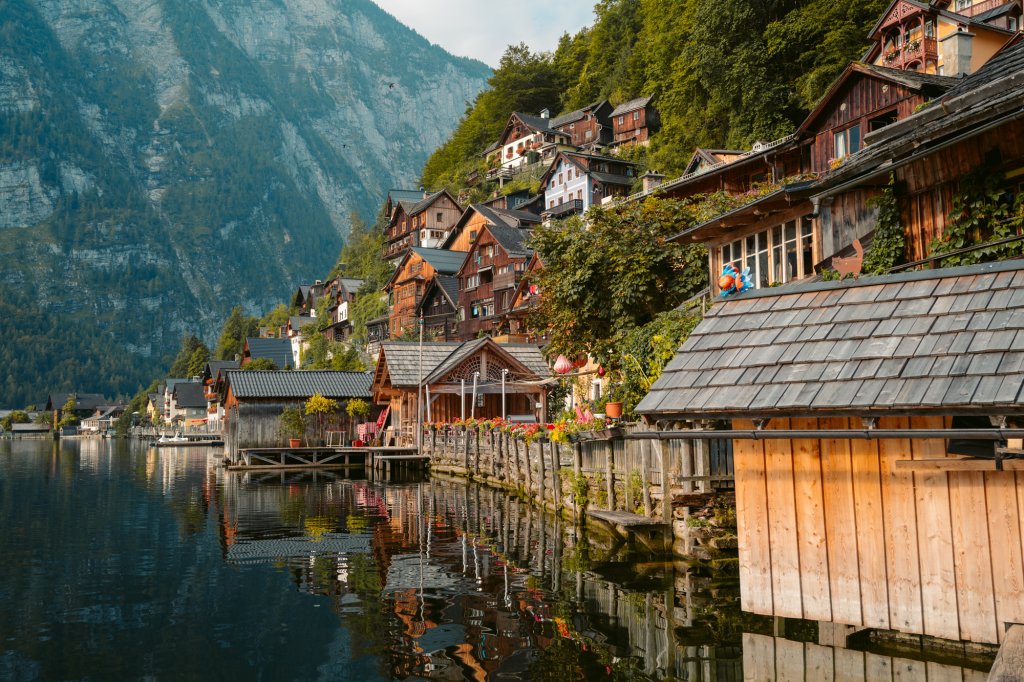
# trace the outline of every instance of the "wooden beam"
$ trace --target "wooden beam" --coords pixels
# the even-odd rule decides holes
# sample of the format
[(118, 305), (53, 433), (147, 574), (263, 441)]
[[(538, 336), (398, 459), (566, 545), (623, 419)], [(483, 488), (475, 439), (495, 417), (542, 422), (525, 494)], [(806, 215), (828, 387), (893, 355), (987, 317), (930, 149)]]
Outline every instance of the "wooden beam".
[(1019, 682), (1024, 681), (1024, 625), (1015, 624), (1010, 626), (1005, 635), (1003, 643), (999, 650), (988, 677), (989, 682)]
[[(997, 471), (995, 459), (959, 458), (948, 458), (934, 458), (915, 460), (897, 460), (895, 464), (896, 470), (925, 471)], [(1003, 471), (1024, 471), (1024, 460), (1002, 460)]]

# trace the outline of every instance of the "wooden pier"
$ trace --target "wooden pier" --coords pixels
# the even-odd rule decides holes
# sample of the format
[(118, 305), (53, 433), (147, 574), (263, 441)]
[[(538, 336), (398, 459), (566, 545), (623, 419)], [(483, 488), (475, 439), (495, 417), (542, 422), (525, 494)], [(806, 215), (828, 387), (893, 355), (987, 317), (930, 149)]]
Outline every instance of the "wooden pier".
[(418, 454), (415, 447), (349, 447), (329, 446), (325, 447), (304, 447), (248, 448), (239, 450), (237, 456), (228, 463), (228, 470), (275, 470), (329, 468), (361, 468), (387, 475), (398, 470), (424, 469), (429, 461), (429, 456)]

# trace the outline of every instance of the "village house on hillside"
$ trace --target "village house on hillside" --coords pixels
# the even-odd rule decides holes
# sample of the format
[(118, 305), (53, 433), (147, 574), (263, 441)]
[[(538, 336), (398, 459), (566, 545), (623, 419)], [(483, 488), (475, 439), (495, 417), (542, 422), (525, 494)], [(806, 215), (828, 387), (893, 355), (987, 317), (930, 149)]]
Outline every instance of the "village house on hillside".
[(445, 190), (430, 194), (424, 194), (417, 203), (411, 204), (407, 201), (400, 201), (393, 213), (386, 229), (386, 242), (383, 254), (385, 260), (399, 260), (410, 247), (435, 248), (447, 237), (450, 229), (462, 214), (462, 208), (451, 194)]
[(560, 146), (570, 146), (571, 135), (551, 128), (550, 112), (544, 109), (538, 117), (519, 112), (512, 113), (501, 136), (488, 154), (490, 166), (489, 177), (511, 177), (513, 170), (524, 166), (536, 164), (552, 158)]
[(405, 255), (391, 279), (384, 288), (389, 296), (389, 331), (392, 339), (416, 329), (417, 321), (416, 312), (428, 284), (433, 277), (438, 274), (452, 276), (458, 272), (466, 255), (466, 252), (413, 247)]
[(498, 226), (519, 229), (528, 229), (540, 224), (541, 218), (536, 213), (499, 208), (486, 204), (474, 204), (468, 207), (458, 222), (453, 228), (447, 240), (440, 247), (447, 250), (468, 252), (486, 226)]
[(541, 188), (544, 193), (546, 208), (542, 214), (544, 219), (557, 219), (583, 213), (593, 205), (600, 205), (605, 198), (626, 195), (636, 180), (636, 165), (615, 157), (562, 151), (555, 157), (550, 167), (541, 178)]
[(278, 369), (296, 369), (293, 353), (291, 340), (287, 338), (256, 338), (250, 337), (245, 340), (240, 366), (244, 368), (257, 359), (271, 360)]
[(425, 338), (437, 341), (455, 341), (457, 337), (459, 301), (459, 281), (457, 277), (445, 275), (435, 275), (427, 285), (422, 298), (416, 310), (416, 315), (424, 320), (425, 327), (424, 332)]
[(617, 146), (633, 144), (648, 145), (651, 135), (659, 130), (659, 120), (656, 109), (652, 106), (653, 96), (637, 98), (621, 104), (614, 109), (610, 115), (613, 131), (613, 145)]
[(526, 245), (531, 232), (511, 227), (487, 225), (473, 244), (457, 275), (459, 286), (459, 339), (465, 341), (476, 338), (484, 334), (492, 336), (508, 335), (510, 331), (508, 314), (511, 308), (513, 294), (534, 251)]
[(550, 120), (550, 128), (557, 130), (568, 135), (570, 144), (581, 149), (594, 150), (607, 145), (613, 141), (613, 131), (611, 117), (612, 107), (607, 100), (601, 100), (580, 109), (561, 115)]

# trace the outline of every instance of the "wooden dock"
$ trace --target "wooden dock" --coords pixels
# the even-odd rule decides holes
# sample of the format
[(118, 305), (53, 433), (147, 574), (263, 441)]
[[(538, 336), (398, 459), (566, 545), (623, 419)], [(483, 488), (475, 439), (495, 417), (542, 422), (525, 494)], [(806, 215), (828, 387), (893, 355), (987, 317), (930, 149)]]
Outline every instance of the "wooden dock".
[(236, 457), (228, 463), (228, 470), (274, 470), (328, 468), (361, 468), (390, 475), (392, 470), (422, 468), (429, 462), (429, 456), (417, 454), (416, 448), (398, 447), (349, 447), (329, 446), (325, 447), (302, 447), (250, 448), (240, 449)]
[(670, 525), (661, 521), (649, 517), (620, 510), (611, 510), (589, 509), (586, 516), (604, 523), (620, 537), (628, 541), (636, 541), (652, 552), (659, 553), (670, 551), (672, 546), (672, 534)]

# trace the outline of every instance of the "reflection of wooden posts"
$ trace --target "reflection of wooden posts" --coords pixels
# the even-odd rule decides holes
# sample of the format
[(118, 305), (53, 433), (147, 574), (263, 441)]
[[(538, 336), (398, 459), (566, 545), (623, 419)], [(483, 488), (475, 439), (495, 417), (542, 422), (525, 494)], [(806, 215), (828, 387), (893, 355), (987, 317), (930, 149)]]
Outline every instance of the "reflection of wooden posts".
[(60, 440), (60, 430), (58, 424), (58, 411), (54, 409), (52, 417), (51, 427), (52, 431), (52, 436), (53, 440)]
[(578, 520), (582, 516), (576, 516), (586, 514), (586, 508), (578, 511), (575, 492), (577, 484), (582, 474), (582, 445), (576, 442), (573, 446), (573, 465), (574, 479), (571, 487), (572, 491), (573, 508), (574, 516)]

